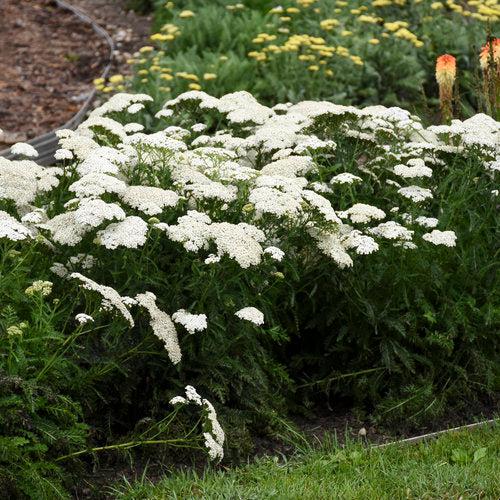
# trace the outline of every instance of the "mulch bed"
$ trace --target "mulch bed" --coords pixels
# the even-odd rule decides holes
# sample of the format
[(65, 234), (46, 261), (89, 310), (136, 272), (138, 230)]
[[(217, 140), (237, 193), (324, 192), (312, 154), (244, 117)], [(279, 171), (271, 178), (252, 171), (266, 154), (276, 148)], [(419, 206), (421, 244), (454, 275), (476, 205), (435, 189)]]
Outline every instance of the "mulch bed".
[(0, 137), (0, 149), (18, 141), (25, 141), (61, 126), (77, 112), (92, 90), (92, 80), (100, 75), (109, 58), (109, 48), (105, 41), (95, 33), (90, 25), (83, 22), (70, 12), (60, 8), (51, 0), (1, 0), (0, 7), (1, 29), (0, 34), (0, 127), (4, 132)]

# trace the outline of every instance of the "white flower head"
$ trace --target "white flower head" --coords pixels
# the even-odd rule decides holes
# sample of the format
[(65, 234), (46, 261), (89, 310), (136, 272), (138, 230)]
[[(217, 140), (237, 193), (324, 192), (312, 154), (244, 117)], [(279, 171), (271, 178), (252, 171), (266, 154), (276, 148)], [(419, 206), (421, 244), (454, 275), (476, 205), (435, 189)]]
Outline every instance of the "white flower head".
[(81, 325), (84, 325), (90, 322), (94, 322), (94, 320), (92, 316), (82, 313), (80, 313), (75, 316), (75, 320)]
[(38, 152), (34, 147), (27, 143), (23, 142), (19, 142), (15, 144), (10, 148), (12, 154), (26, 157), (30, 158), (34, 158), (39, 156)]
[(156, 304), (156, 296), (150, 292), (139, 294), (135, 298), (139, 306), (140, 306), (147, 310), (150, 316), (150, 325), (153, 330), (153, 332), (159, 339), (163, 341), (164, 345), (169, 357), (173, 364), (179, 363), (182, 357), (176, 330), (173, 322), (169, 315), (158, 308)]
[(422, 202), (433, 197), (432, 190), (418, 186), (412, 185), (414, 186), (403, 187), (398, 189), (398, 193), (404, 197), (411, 200), (416, 203)]
[(264, 322), (264, 317), (263, 313), (254, 307), (246, 307), (237, 311), (235, 314), (238, 318), (243, 319), (252, 323), (258, 326), (262, 325)]
[(347, 172), (336, 175), (330, 181), (331, 184), (351, 184), (353, 183), (362, 181), (363, 180), (359, 177), (350, 173)]
[(441, 245), (449, 247), (456, 247), (456, 241), (457, 237), (454, 231), (442, 231), (435, 229), (432, 232), (424, 234), (422, 237), (424, 240), (429, 242), (435, 245)]
[(281, 262), (285, 254), (282, 250), (274, 246), (270, 246), (270, 247), (265, 248), (264, 253), (268, 254), (272, 257), (271, 258), (279, 262)]
[(192, 314), (182, 308), (176, 312), (172, 314), (172, 320), (176, 323), (183, 325), (190, 334), (194, 334), (197, 331), (201, 331), (206, 330), (207, 326), (207, 318), (205, 314)]

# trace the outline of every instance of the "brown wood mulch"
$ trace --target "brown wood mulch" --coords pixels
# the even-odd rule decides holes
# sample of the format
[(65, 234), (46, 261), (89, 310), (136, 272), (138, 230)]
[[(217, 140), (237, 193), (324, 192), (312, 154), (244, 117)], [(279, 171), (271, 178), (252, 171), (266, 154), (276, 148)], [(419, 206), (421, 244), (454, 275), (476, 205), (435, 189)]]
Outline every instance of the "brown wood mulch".
[[(0, 150), (18, 141), (25, 141), (62, 126), (77, 113), (93, 88), (92, 80), (100, 76), (108, 61), (109, 48), (106, 42), (94, 32), (90, 25), (83, 22), (71, 12), (61, 8), (52, 0), (0, 0), (0, 129), (4, 130), (0, 137)], [(109, 29), (117, 47), (112, 71), (119, 72), (125, 68), (125, 60), (147, 40), (150, 20), (122, 10), (124, 3), (119, 0), (69, 0), (68, 3), (80, 8)]]

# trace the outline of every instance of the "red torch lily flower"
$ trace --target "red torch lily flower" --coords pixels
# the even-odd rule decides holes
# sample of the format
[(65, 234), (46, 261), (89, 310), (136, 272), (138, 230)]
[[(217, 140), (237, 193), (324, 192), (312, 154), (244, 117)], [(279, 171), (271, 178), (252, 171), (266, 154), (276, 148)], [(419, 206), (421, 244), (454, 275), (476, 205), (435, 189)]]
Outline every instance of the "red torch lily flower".
[(442, 115), (444, 121), (449, 121), (453, 115), (452, 100), (453, 102), (453, 87), (455, 82), (457, 69), (456, 68), (456, 59), (453, 55), (445, 54), (437, 57), (435, 74), (439, 89), (440, 100)]

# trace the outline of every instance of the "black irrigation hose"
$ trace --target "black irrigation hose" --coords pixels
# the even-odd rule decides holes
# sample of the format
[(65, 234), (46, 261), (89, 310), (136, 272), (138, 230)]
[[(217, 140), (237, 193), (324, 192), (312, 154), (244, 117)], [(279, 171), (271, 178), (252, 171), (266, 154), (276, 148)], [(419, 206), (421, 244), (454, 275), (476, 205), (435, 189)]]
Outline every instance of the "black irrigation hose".
[[(93, 88), (80, 109), (69, 121), (56, 129), (27, 141), (31, 145), (38, 151), (39, 155), (36, 161), (42, 165), (48, 165), (54, 162), (54, 153), (58, 146), (58, 139), (54, 131), (61, 129), (74, 129), (82, 122), (92, 103), (96, 94), (96, 89)], [(56, 4), (61, 8), (70, 11), (82, 21), (91, 25), (94, 31), (107, 42), (109, 49), (109, 54), (106, 66), (100, 76), (102, 78), (106, 78), (109, 73), (111, 66), (113, 54), (115, 48), (113, 40), (108, 33), (89, 16), (79, 9), (69, 4), (63, 0), (55, 0)], [(0, 151), (0, 155), (10, 159), (14, 158), (9, 148), (4, 150)]]

